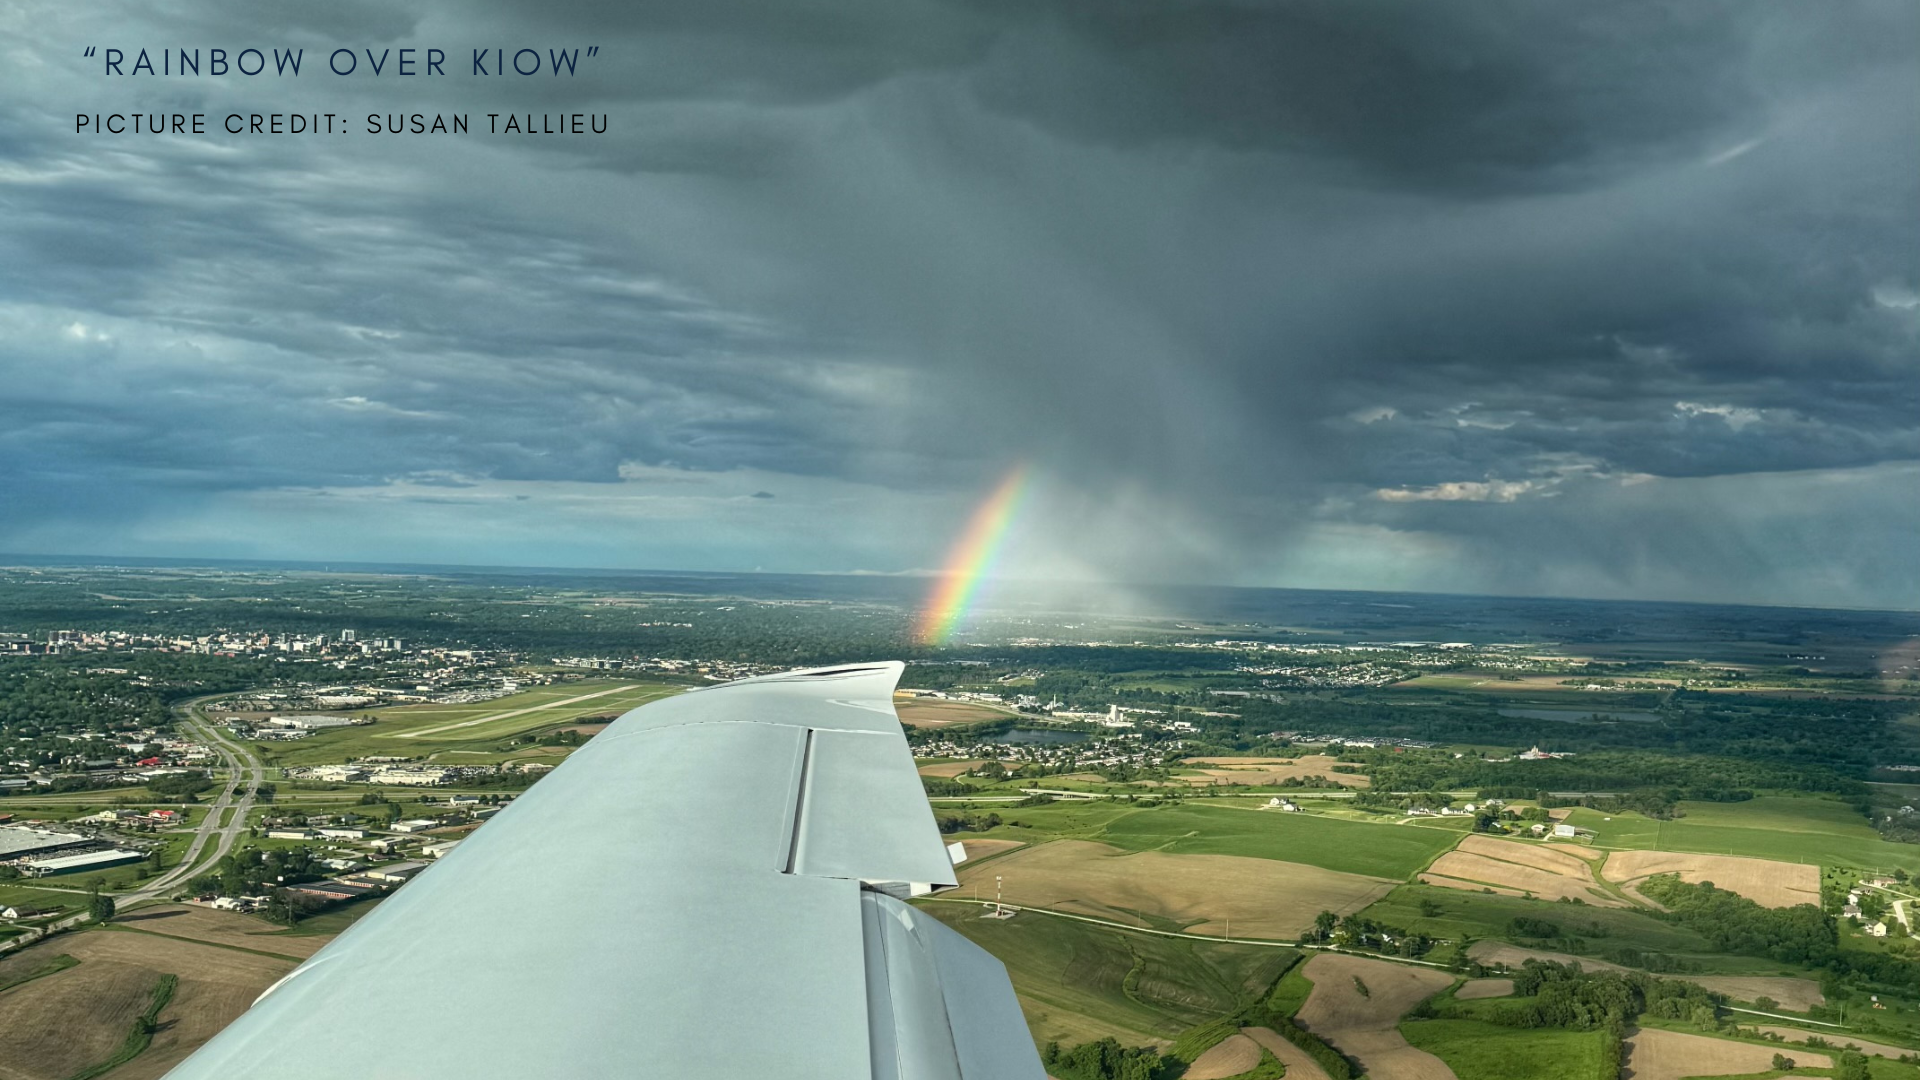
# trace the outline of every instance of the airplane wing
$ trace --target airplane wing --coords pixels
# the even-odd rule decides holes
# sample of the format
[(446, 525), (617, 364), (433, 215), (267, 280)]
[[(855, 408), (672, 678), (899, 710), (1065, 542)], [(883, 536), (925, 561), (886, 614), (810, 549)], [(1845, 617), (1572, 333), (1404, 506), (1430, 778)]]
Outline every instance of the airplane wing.
[(626, 714), (470, 837), (268, 991), (237, 1020), (167, 1075), (174, 1080), (317, 1078), (752, 1077), (906, 1080), (1040, 1080), (1045, 1076), (1003, 965), (904, 899), (951, 887), (957, 882), (890, 701), (903, 665), (890, 663), (802, 671), (726, 684), (655, 702)]

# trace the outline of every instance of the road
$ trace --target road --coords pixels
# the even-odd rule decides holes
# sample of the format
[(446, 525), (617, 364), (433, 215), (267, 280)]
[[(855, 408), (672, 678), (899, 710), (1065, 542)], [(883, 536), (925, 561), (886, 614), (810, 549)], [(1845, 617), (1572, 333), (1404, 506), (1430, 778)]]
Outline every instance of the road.
[[(230, 852), (247, 826), (247, 817), (265, 780), (265, 765), (249, 747), (231, 739), (199, 713), (197, 700), (182, 706), (182, 725), (203, 739), (219, 753), (228, 771), (228, 778), (218, 798), (209, 807), (193, 839), (178, 865), (173, 870), (116, 899), (121, 907), (156, 898), (186, 880), (206, 870)], [(214, 850), (202, 857), (210, 842)]]

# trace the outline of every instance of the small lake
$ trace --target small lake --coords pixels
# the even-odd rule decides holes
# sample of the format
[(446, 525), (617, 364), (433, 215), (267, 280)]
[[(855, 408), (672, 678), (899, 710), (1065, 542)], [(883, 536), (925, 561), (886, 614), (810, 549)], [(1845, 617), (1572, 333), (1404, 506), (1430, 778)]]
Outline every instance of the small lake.
[(1600, 709), (1577, 710), (1569, 709), (1538, 709), (1503, 708), (1496, 710), (1499, 715), (1508, 717), (1534, 719), (1567, 723), (1588, 723), (1596, 715), (1603, 721), (1646, 723), (1658, 722), (1659, 716), (1653, 712)]
[(1088, 737), (1084, 733), (1064, 730), (1016, 728), (1001, 735), (992, 737), (993, 741), (1016, 745), (1050, 745), (1075, 743), (1085, 741)]

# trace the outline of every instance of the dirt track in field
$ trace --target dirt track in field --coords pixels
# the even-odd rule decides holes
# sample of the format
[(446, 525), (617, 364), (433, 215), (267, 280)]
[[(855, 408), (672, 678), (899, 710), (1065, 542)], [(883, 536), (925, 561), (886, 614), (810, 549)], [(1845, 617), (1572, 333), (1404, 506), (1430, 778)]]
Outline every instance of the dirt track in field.
[(1458, 1080), (1442, 1059), (1409, 1045), (1397, 1027), (1401, 1017), (1415, 1005), (1449, 986), (1453, 977), (1447, 973), (1354, 956), (1325, 953), (1313, 957), (1302, 970), (1315, 987), (1296, 1017), (1298, 1023), (1359, 1062), (1371, 1080)]
[(1147, 927), (1156, 920), (1202, 934), (1225, 934), (1229, 918), (1234, 936), (1273, 939), (1295, 939), (1322, 909), (1344, 914), (1359, 910), (1390, 891), (1394, 882), (1268, 859), (1234, 856), (1133, 852), (1089, 841), (1058, 840), (1007, 855), (974, 869), (970, 862), (960, 867), (962, 894), (991, 900), (998, 875), (1008, 904), (1066, 911)]
[(1768, 907), (1786, 907), (1801, 904), (1820, 904), (1818, 866), (1741, 857), (1656, 851), (1621, 851), (1610, 854), (1602, 870), (1606, 879), (1632, 888), (1655, 874), (1678, 873), (1685, 882), (1711, 881), (1719, 888), (1730, 890)]
[[(1638, 1029), (1628, 1036), (1622, 1080), (1682, 1080), (1686, 1078), (1770, 1072), (1773, 1054), (1785, 1052), (1780, 1048), (1657, 1029)], [(1825, 1055), (1802, 1049), (1790, 1054), (1800, 1067), (1832, 1068), (1832, 1060)]]

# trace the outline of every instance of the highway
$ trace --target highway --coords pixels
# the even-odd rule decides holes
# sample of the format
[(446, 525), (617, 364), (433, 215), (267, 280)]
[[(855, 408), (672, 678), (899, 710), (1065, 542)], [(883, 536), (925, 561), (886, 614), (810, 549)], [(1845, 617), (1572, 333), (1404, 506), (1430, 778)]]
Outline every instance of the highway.
[(229, 776), (218, 798), (210, 805), (184, 856), (174, 869), (132, 891), (115, 897), (122, 908), (155, 898), (210, 868), (230, 852), (247, 827), (247, 816), (265, 779), (265, 765), (249, 747), (231, 739), (199, 712), (199, 700), (181, 705), (183, 726), (213, 747), (221, 755)]

